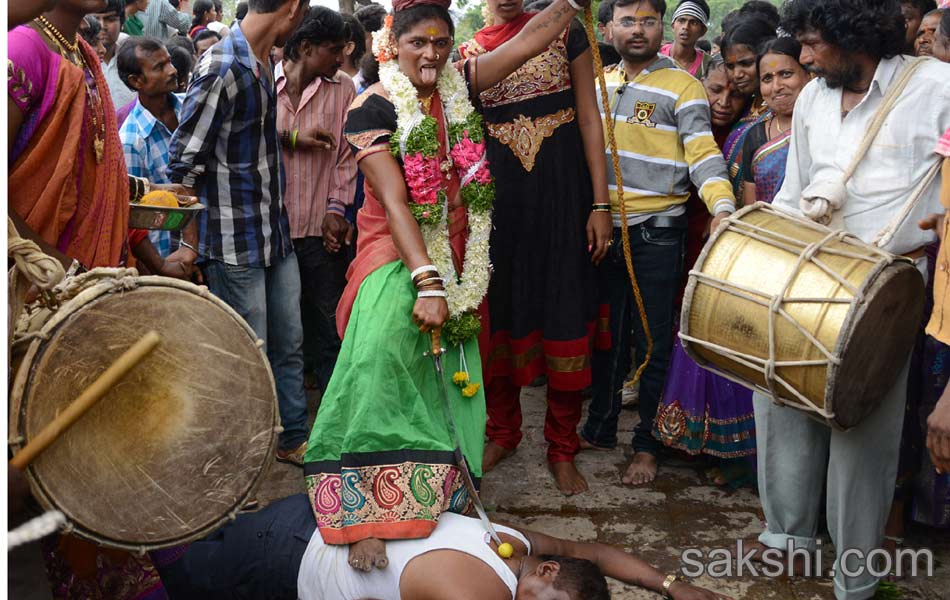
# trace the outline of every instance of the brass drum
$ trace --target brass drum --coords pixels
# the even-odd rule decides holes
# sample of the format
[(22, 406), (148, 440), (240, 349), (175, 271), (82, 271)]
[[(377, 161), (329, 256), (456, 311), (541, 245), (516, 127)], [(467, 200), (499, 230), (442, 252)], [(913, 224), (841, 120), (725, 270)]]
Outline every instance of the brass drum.
[(877, 407), (908, 358), (921, 323), (925, 292), (923, 279), (911, 260), (889, 254), (852, 236), (782, 212), (760, 202), (734, 213), (711, 237), (690, 274), (682, 309), (680, 336), (685, 350), (698, 364), (768, 396), (775, 401), (800, 409), (838, 429), (852, 428)]
[(62, 302), (56, 311), (36, 310), (17, 332), (13, 350), (19, 363), (11, 391), (10, 423), (12, 448), (17, 451), (68, 405), (120, 355), (152, 328), (162, 336), (161, 344), (29, 466), (27, 473), (35, 496), (45, 508), (63, 511), (74, 534), (105, 546), (142, 551), (174, 546), (205, 536), (235, 515), (254, 493), (275, 450), (279, 422), (274, 381), (260, 342), (245, 321), (204, 287), (162, 277), (138, 277), (134, 270), (99, 269), (67, 281), (72, 290), (59, 296)]

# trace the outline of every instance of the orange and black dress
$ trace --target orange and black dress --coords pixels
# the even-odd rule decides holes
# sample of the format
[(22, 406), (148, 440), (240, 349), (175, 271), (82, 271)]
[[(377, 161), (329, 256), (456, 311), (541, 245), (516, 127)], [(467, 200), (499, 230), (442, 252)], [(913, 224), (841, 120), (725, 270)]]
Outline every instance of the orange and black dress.
[[(488, 322), (481, 339), (489, 416), (488, 438), (509, 449), (520, 443), (519, 388), (546, 374), (549, 388), (545, 434), (550, 444), (549, 461), (571, 460), (577, 449), (576, 426), (581, 414), (579, 391), (591, 384), (590, 356), (597, 315), (596, 275), (587, 246), (586, 227), (593, 200), (592, 184), (584, 152), (569, 65), (589, 48), (583, 28), (576, 22), (537, 56), (502, 81), (481, 93), (476, 101), (488, 133), (487, 155), (497, 184), (491, 241), (492, 278), (488, 294)], [(489, 52), (515, 35), (534, 15), (530, 12), (507, 24), (484, 28), (459, 48), (463, 59)]]

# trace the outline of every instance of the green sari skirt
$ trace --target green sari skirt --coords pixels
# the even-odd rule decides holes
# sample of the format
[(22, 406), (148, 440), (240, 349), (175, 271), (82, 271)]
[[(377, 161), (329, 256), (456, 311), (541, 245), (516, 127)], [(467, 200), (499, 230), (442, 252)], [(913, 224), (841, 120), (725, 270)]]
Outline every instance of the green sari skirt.
[[(309, 439), (304, 468), (309, 496), (323, 540), (329, 544), (347, 544), (371, 537), (383, 539), (406, 539), (428, 537), (443, 511), (464, 513), (471, 504), (454, 458), (455, 449), (444, 414), (444, 401), (431, 358), (425, 354), (430, 346), (429, 336), (421, 334), (411, 318), (417, 292), (402, 261), (393, 261), (372, 272), (361, 285), (351, 313), (336, 366), (325, 393)], [(482, 388), (472, 397), (463, 397), (460, 387), (452, 383), (453, 373), (460, 370), (462, 350), (457, 346), (446, 350), (442, 357), (446, 387), (460, 445), (475, 479), (480, 479), (486, 417), (485, 398)], [(471, 381), (481, 383), (481, 363), (476, 339), (464, 343), (464, 353)]]

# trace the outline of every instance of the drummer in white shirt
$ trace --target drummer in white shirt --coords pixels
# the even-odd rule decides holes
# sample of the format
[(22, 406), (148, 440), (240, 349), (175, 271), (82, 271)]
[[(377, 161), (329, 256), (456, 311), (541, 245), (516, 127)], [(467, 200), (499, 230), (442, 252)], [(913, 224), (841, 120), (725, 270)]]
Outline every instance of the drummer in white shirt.
[[(801, 64), (818, 77), (803, 89), (795, 108), (785, 182), (772, 205), (848, 231), (871, 244), (899, 212), (912, 192), (939, 159), (932, 149), (950, 124), (950, 66), (933, 60), (921, 65), (909, 80), (847, 185), (840, 184), (886, 94), (914, 59), (900, 55), (905, 35), (899, 0), (798, 0), (786, 4), (781, 27), (802, 42)], [(844, 550), (855, 549), (866, 555), (882, 543), (884, 528), (893, 498), (906, 396), (909, 355), (904, 365), (893, 365), (901, 373), (879, 407), (855, 428), (845, 432), (832, 429), (791, 408), (775, 405), (761, 393), (754, 396), (761, 500), (767, 522), (766, 530), (758, 537), (757, 550), (799, 548), (815, 551), (823, 486), (827, 485), (827, 524), (840, 558)], [(934, 233), (917, 228), (919, 218), (940, 211), (938, 179), (927, 187), (916, 207), (895, 231), (884, 249), (913, 258), (923, 273), (927, 273), (923, 247), (935, 240)], [(873, 597), (880, 580), (865, 569), (853, 577), (845, 574), (836, 560), (834, 582), (837, 600), (862, 600)], [(846, 570), (854, 574), (864, 562), (849, 554)]]

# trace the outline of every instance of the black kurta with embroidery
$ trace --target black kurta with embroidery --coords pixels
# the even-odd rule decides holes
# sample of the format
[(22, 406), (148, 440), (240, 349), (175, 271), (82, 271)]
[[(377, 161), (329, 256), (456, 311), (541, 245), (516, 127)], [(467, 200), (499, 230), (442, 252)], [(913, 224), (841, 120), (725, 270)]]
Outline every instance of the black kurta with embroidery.
[[(517, 385), (526, 385), (542, 374), (547, 374), (549, 387), (566, 391), (582, 389), (590, 384), (590, 355), (597, 314), (595, 272), (588, 250), (586, 227), (593, 200), (591, 180), (585, 156), (570, 73), (570, 63), (589, 48), (583, 28), (577, 22), (544, 51), (501, 82), (479, 94), (479, 111), (483, 114), (488, 135), (487, 156), (497, 184), (490, 257), (494, 268), (488, 295), (490, 341), (484, 334), (480, 339), (485, 367), (484, 377), (511, 376)], [(459, 47), (463, 57), (477, 56), (486, 50), (474, 39)]]

